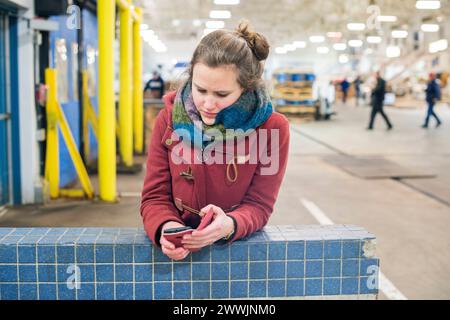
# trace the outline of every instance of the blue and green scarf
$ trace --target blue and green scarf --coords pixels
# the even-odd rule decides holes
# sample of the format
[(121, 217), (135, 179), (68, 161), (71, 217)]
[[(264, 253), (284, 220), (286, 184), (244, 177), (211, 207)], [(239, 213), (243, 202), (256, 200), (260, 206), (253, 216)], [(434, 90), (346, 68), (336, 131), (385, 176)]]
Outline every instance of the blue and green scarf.
[[(213, 125), (208, 125), (204, 124), (194, 102), (192, 94), (192, 83), (188, 80), (178, 91), (173, 106), (172, 119), (174, 131), (183, 130), (189, 133), (188, 138), (196, 147), (204, 149), (208, 145), (213, 142), (226, 141), (245, 136), (264, 123), (269, 118), (273, 111), (272, 102), (264, 87), (260, 87), (255, 90), (244, 92), (236, 102), (230, 106), (220, 111), (217, 115)], [(220, 135), (214, 135), (214, 141), (208, 134), (209, 129), (217, 129), (214, 131), (222, 133)], [(183, 134), (183, 139), (187, 136)]]

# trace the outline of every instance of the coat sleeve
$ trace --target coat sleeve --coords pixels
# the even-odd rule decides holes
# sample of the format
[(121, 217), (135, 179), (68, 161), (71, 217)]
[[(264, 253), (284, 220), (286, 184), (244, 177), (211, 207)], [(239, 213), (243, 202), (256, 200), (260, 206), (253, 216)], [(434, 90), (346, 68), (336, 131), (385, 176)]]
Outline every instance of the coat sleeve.
[(263, 228), (267, 223), (269, 218), (272, 213), (286, 169), (288, 156), (289, 143), (290, 137), (288, 120), (283, 115), (272, 128), (279, 129), (279, 143), (275, 143), (276, 148), (273, 151), (271, 141), (272, 135), (268, 132), (267, 154), (270, 154), (270, 158), (278, 157), (278, 170), (273, 174), (264, 174), (264, 167), (270, 167), (271, 163), (263, 165), (260, 161), (256, 170), (251, 183), (239, 207), (228, 214), (234, 219), (235, 225), (235, 232), (230, 242), (234, 241), (247, 236)]
[(168, 112), (164, 108), (158, 115), (156, 119), (150, 145), (148, 151), (147, 165), (146, 174), (142, 191), (140, 212), (143, 219), (144, 228), (147, 234), (154, 244), (160, 246), (159, 240), (160, 236), (160, 228), (165, 222), (174, 221), (184, 224), (173, 203), (171, 185), (171, 176), (168, 158), (168, 149), (164, 147), (161, 141), (167, 127), (167, 122)]

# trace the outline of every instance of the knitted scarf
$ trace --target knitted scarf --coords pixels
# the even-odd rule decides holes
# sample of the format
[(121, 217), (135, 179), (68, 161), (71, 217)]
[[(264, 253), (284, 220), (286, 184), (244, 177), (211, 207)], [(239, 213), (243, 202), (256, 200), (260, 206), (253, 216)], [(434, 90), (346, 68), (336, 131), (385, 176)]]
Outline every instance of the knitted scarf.
[[(197, 147), (203, 149), (213, 142), (221, 142), (237, 138), (241, 138), (250, 133), (265, 122), (269, 118), (273, 111), (271, 100), (264, 88), (244, 92), (238, 100), (230, 106), (222, 110), (217, 114), (213, 125), (207, 125), (202, 122), (200, 114), (195, 106), (192, 94), (192, 84), (189, 80), (178, 91), (174, 102), (172, 116), (173, 127), (175, 131), (180, 130), (184, 130), (189, 133), (187, 137)], [(209, 129), (215, 129), (213, 137), (208, 134)], [(187, 136), (183, 135), (184, 139)]]

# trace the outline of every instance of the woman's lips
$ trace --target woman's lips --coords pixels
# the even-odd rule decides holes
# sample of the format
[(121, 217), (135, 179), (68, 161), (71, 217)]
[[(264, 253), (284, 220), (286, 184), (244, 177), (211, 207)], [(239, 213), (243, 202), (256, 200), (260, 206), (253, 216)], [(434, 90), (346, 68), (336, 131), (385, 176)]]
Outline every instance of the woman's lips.
[(203, 111), (201, 112), (208, 117), (214, 117), (218, 114), (214, 113), (211, 113)]

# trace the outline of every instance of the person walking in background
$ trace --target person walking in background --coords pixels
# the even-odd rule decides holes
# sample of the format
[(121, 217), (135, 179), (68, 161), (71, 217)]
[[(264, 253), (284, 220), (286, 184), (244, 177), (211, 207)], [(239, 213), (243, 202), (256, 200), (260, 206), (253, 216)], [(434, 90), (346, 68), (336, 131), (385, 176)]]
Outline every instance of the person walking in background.
[(436, 76), (434, 73), (430, 73), (429, 76), (429, 82), (428, 82), (426, 90), (425, 89), (426, 95), (426, 101), (428, 105), (428, 108), (426, 117), (425, 122), (422, 126), (424, 128), (428, 128), (428, 127), (430, 116), (433, 116), (436, 120), (437, 122), (436, 127), (439, 127), (442, 123), (442, 122), (439, 118), (434, 111), (434, 107), (436, 103), (436, 101), (440, 100), (441, 96), (440, 86), (439, 85), (436, 80)]
[(387, 126), (390, 131), (393, 127), (387, 116), (383, 111), (383, 107), (385, 92), (386, 82), (381, 76), (379, 72), (376, 72), (376, 77), (377, 81), (376, 86), (372, 92), (372, 108), (369, 125), (367, 129), (372, 131), (375, 117), (379, 112), (386, 122)]
[(341, 83), (341, 88), (343, 96), (342, 95), (342, 100), (345, 105), (347, 98), (348, 94), (348, 90), (350, 86), (350, 84), (345, 77), (344, 79)]
[(153, 97), (153, 98), (160, 99), (164, 94), (165, 89), (164, 87), (165, 85), (163, 80), (160, 75), (156, 70), (155, 72), (154, 70), (152, 79), (149, 80), (146, 85), (144, 91), (150, 90)]
[(361, 85), (362, 81), (360, 77), (361, 76), (357, 76), (353, 83), (355, 88), (355, 94), (356, 106), (359, 106), (359, 100), (361, 96)]

